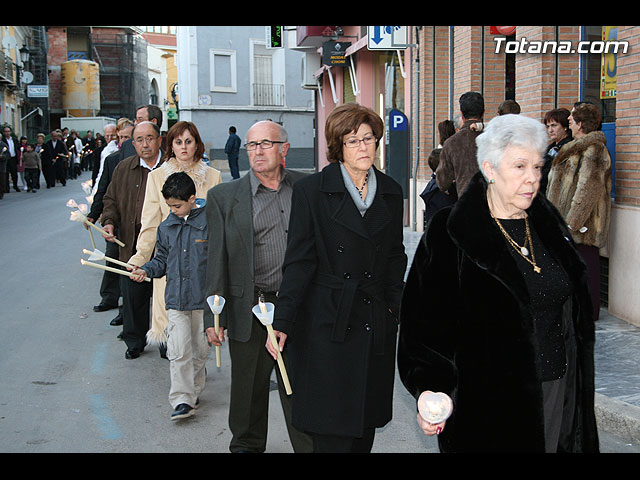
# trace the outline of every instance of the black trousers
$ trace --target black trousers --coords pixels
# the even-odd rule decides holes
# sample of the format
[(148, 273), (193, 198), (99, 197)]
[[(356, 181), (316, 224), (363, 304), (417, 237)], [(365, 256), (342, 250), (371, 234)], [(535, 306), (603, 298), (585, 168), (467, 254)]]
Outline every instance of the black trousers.
[[(120, 281), (123, 276), (119, 274), (107, 271), (104, 271), (100, 289), (101, 302), (105, 304), (114, 306), (118, 304), (121, 293), (120, 290)], [(106, 244), (105, 255), (110, 258), (118, 259), (119, 253), (119, 246), (114, 242), (105, 241)], [(115, 264), (108, 263), (108, 266), (114, 268), (122, 268)], [(114, 232), (118, 237), (118, 231)]]
[(38, 168), (25, 168), (25, 179), (27, 186), (28, 190), (35, 190), (39, 182), (39, 176), (40, 172)]
[[(0, 198), (4, 198), (3, 197), (6, 191), (6, 171), (4, 168), (0, 170)], [(6, 168), (6, 161), (5, 164), (1, 166)]]
[[(312, 441), (310, 436), (301, 432), (291, 425), (291, 397), (287, 395), (276, 363), (266, 349), (267, 331), (255, 316), (249, 312), (253, 321), (250, 339), (247, 343), (229, 339), (229, 351), (231, 359), (231, 388), (229, 414), (229, 426), (233, 435), (229, 448), (230, 452), (247, 451), (254, 453), (263, 453), (266, 447), (271, 373), (276, 369), (279, 395), (290, 440), (295, 453), (312, 453)], [(265, 302), (275, 302), (275, 297), (266, 293)], [(283, 358), (286, 365), (287, 356), (285, 347)]]
[(55, 187), (56, 176), (55, 165), (49, 164), (43, 164), (43, 174), (47, 188)]
[(587, 267), (588, 280), (593, 309), (593, 317), (594, 321), (599, 319), (600, 303), (600, 262), (599, 249), (598, 247), (579, 244), (576, 244), (577, 249), (586, 263)]
[(10, 192), (10, 186), (9, 179), (11, 178), (12, 184), (13, 182), (14, 189), (18, 190), (18, 186), (17, 184), (18, 180), (17, 167), (17, 157), (11, 157), (7, 162), (6, 172), (5, 176), (6, 180), (6, 192)]
[(313, 442), (313, 453), (370, 453), (372, 448), (375, 435), (375, 428), (364, 429), (363, 438), (345, 437), (333, 435), (312, 434)]
[(153, 290), (152, 282), (136, 282), (125, 276), (121, 276), (120, 283), (120, 287), (122, 294), (123, 333), (122, 337), (129, 350), (143, 351), (146, 344), (146, 333), (148, 332), (150, 323), (151, 301)]
[(58, 158), (55, 165), (55, 176), (56, 180), (59, 180), (63, 186), (66, 185), (66, 181), (67, 169), (65, 161), (63, 158)]

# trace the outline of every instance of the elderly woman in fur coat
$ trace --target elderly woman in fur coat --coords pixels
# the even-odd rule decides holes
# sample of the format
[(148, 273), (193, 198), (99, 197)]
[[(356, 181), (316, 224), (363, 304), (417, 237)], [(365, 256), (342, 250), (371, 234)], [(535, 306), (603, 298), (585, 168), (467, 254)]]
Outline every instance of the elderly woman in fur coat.
[(547, 138), (543, 124), (519, 114), (495, 117), (477, 138), (479, 170), (456, 204), (436, 212), (417, 249), (406, 283), (401, 304), (398, 368), (401, 381), (420, 404), (423, 391), (439, 392), (449, 397), (454, 409), (446, 420), (430, 423), (418, 412), (418, 423), (426, 435), (437, 434), (441, 452), (595, 452), (599, 450), (594, 408), (594, 326), (584, 266), (561, 215), (543, 195), (537, 195)]
[(611, 194), (611, 159), (607, 149), (605, 136), (599, 129), (601, 122), (601, 115), (598, 107), (591, 104), (580, 104), (573, 110), (568, 123), (575, 139), (563, 147), (554, 159), (551, 168), (547, 190), (547, 197), (558, 209), (566, 221), (579, 251), (587, 265), (594, 315), (594, 320), (598, 320), (600, 305), (600, 264), (599, 249), (605, 246), (607, 242), (610, 218)]

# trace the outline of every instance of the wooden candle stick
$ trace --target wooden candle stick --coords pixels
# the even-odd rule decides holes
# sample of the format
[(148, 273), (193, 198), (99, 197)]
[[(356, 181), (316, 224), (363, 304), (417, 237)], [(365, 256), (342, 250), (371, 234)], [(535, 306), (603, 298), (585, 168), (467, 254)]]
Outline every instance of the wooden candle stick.
[(88, 230), (90, 237), (93, 248), (95, 249), (96, 247), (92, 231), (93, 230), (89, 229)]
[[(85, 219), (84, 223), (100, 232), (101, 233), (105, 235), (109, 236), (109, 233), (104, 230), (93, 223)], [(126, 245), (115, 237), (113, 241), (121, 247), (123, 247)]]
[(292, 391), (284, 363), (272, 325), (272, 319), (267, 318), (269, 314), (265, 303), (259, 300), (259, 308), (262, 315), (259, 318), (261, 322), (265, 325), (272, 345), (277, 353), (277, 361), (287, 395), (291, 395)]
[(120, 261), (106, 256), (104, 253), (97, 249), (94, 249), (94, 251), (86, 250), (88, 249), (83, 249), (83, 253), (90, 255), (89, 260), (105, 260), (112, 263), (134, 270), (136, 267), (125, 262)]
[[(132, 277), (135, 275), (132, 273), (127, 271), (106, 266), (94, 263), (81, 259), (81, 264), (108, 271), (122, 275)], [(144, 280), (151, 283), (151, 278), (145, 276)]]
[[(86, 216), (79, 211), (75, 211), (71, 213), (70, 220), (79, 222), (93, 228), (106, 236), (110, 236), (110, 234), (104, 230), (88, 220)], [(116, 238), (114, 236), (114, 241), (120, 246), (124, 248), (125, 244)]]

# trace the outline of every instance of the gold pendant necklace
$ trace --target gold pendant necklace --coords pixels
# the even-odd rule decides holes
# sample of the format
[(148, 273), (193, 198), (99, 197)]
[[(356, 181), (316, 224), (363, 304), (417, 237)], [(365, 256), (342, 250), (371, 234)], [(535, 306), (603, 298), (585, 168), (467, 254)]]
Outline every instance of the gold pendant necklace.
[[(490, 214), (507, 240), (510, 245), (528, 262), (532, 265), (535, 272), (539, 274), (541, 272), (541, 268), (537, 266), (535, 259), (529, 226), (528, 221), (528, 217), (525, 216), (525, 220), (526, 236), (524, 245), (521, 246), (513, 240), (503, 227), (499, 220), (493, 214), (490, 209)], [(527, 258), (530, 252), (532, 258)], [(527, 249), (527, 244), (530, 248)]]

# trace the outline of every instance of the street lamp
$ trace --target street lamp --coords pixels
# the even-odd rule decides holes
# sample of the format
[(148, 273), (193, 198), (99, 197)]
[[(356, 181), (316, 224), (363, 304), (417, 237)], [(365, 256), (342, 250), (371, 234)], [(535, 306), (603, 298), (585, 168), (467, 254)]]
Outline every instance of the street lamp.
[(24, 64), (28, 63), (30, 52), (29, 48), (25, 45), (19, 50), (20, 54), (21, 62)]

